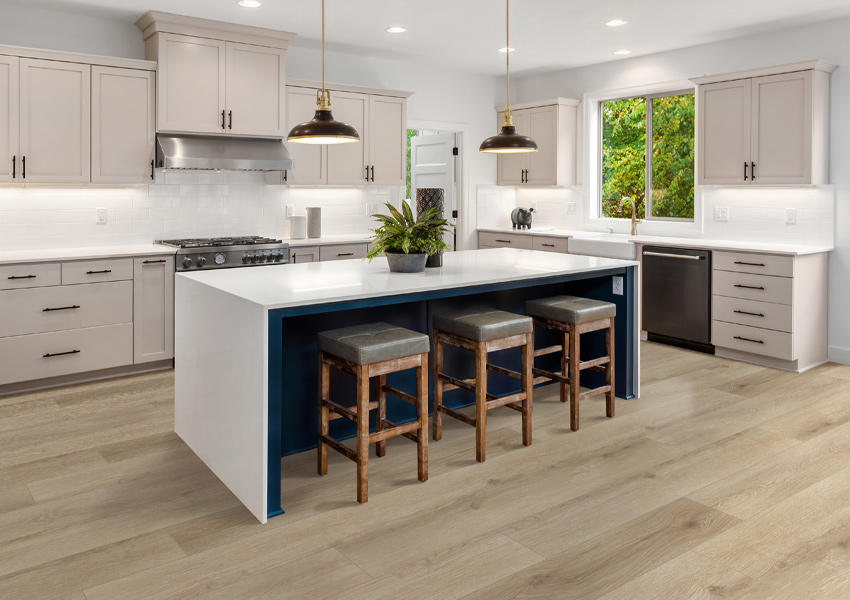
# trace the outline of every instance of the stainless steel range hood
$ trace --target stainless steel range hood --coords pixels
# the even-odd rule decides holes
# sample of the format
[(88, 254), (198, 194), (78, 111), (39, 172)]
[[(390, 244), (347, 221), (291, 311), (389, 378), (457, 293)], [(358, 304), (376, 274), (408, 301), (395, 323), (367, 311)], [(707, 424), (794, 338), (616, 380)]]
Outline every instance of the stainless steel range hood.
[(167, 134), (158, 134), (156, 148), (156, 167), (168, 169), (222, 170), (239, 171), (285, 171), (293, 169), (293, 162), (281, 139), (248, 138)]

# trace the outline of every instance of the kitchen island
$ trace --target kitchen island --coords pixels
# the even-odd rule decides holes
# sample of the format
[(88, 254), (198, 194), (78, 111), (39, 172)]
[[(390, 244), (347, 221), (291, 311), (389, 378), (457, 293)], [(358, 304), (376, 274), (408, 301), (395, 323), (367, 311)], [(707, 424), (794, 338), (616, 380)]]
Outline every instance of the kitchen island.
[[(485, 305), (522, 314), (525, 300), (567, 293), (609, 301), (617, 305), (615, 379), (619, 398), (638, 396), (639, 376), (637, 262), (509, 249), (492, 249), (446, 253), (443, 267), (416, 274), (389, 273), (385, 259), (263, 266), (177, 274), (175, 286), (175, 431), (261, 522), (282, 513), (280, 457), (316, 447), (317, 367), (316, 333), (322, 330), (370, 322), (382, 321), (430, 334), (431, 313), (445, 307)], [(343, 403), (353, 398), (354, 386), (340, 373), (331, 381), (331, 394)], [(408, 405), (388, 407), (388, 418), (399, 423), (413, 418)], [(462, 371), (472, 361), (460, 352), (445, 359)], [(403, 389), (412, 383), (412, 373), (399, 373), (392, 384)], [(338, 421), (335, 436), (346, 437), (349, 424)], [(455, 406), (471, 404), (475, 399), (458, 394)], [(507, 356), (492, 359), (509, 367), (517, 357)], [(494, 383), (494, 390), (511, 388), (513, 381)], [(592, 353), (600, 340), (582, 346)], [(613, 289), (622, 284), (619, 295)]]

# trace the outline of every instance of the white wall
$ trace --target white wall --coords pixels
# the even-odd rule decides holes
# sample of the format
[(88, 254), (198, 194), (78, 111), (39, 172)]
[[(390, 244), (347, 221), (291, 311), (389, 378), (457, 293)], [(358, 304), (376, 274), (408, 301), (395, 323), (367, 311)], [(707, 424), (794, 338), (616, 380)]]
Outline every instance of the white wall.
[[(514, 78), (514, 94), (518, 102), (539, 100), (558, 96), (580, 98), (585, 94), (682, 80), (702, 75), (713, 75), (815, 59), (821, 59), (842, 66), (832, 74), (831, 94), (830, 180), (835, 190), (835, 251), (830, 254), (830, 359), (850, 364), (850, 313), (845, 309), (850, 295), (850, 113), (847, 109), (850, 103), (850, 22), (847, 18), (824, 23), (668, 52), (553, 73)], [(753, 204), (748, 191), (738, 189), (742, 192), (735, 201), (745, 204)], [(503, 94), (498, 101), (504, 102)]]

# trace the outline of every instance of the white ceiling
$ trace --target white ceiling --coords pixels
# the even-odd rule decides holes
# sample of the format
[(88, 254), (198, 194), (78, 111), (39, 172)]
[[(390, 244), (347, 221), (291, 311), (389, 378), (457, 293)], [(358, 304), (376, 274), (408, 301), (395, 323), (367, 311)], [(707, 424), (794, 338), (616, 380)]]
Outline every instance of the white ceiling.
[[(850, 0), (513, 0), (511, 7), (511, 45), (518, 50), (511, 54), (512, 72), (555, 70), (624, 59), (613, 55), (614, 50), (629, 49), (637, 56), (846, 16), (850, 16)], [(470, 71), (497, 75), (504, 71), (504, 55), (495, 51), (505, 43), (505, 5), (503, 0), (326, 0), (326, 32), (328, 48), (366, 55), (426, 60)], [(263, 0), (260, 9), (239, 8), (236, 0), (3, 0), (3, 3), (111, 18), (133, 22), (148, 9), (296, 32), (295, 45), (316, 47), (320, 36), (320, 0)], [(614, 29), (603, 24), (613, 18), (627, 19), (630, 24)], [(398, 24), (408, 28), (405, 34), (387, 34), (384, 28)]]

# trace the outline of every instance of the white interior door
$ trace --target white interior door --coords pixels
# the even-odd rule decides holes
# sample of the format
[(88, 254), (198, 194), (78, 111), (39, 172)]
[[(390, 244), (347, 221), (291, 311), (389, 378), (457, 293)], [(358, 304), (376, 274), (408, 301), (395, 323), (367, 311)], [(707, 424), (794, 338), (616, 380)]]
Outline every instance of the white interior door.
[(19, 58), (10, 56), (0, 56), (0, 182), (20, 182), (20, 156), (18, 151), (19, 143), (18, 135), (19, 131)]
[[(444, 192), (444, 208), (443, 217), (456, 225), (458, 220), (452, 218), (453, 211), (457, 210), (456, 199), (456, 169), (455, 164), (456, 158), (453, 153), (456, 133), (443, 133), (439, 134), (418, 136), (411, 139), (411, 182), (412, 208), (416, 210), (416, 188), (442, 188)], [(454, 235), (450, 235), (446, 242), (454, 250)]]

